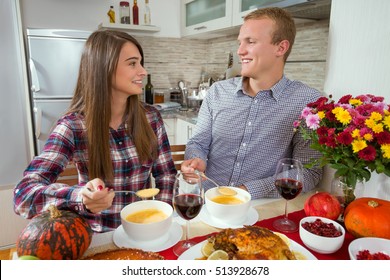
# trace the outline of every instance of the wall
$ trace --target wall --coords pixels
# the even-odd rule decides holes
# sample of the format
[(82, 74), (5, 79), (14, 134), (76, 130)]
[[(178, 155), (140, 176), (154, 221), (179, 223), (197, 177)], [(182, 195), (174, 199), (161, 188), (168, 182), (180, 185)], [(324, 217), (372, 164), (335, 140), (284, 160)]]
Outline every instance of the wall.
[(0, 239), (0, 247), (14, 244), (17, 236), (26, 223), (26, 220), (15, 214), (13, 210), (13, 189), (15, 182), (19, 181), (22, 173), (32, 158), (32, 132), (31, 123), (29, 119), (30, 113), (27, 104), (27, 85), (25, 64), (23, 60), (23, 50), (21, 26), (20, 19), (18, 16), (18, 6), (17, 1), (11, 0), (1, 0), (0, 5), (0, 32), (2, 39), (0, 46), (0, 59), (3, 67), (0, 68), (0, 82), (1, 86), (0, 97), (0, 125), (2, 132), (0, 138), (0, 205), (1, 209), (0, 214), (0, 226), (1, 230)]
[[(329, 41), (328, 48), (326, 74), (324, 86), (325, 93), (333, 95), (336, 100), (346, 94), (350, 94), (355, 95), (369, 93), (385, 97), (385, 99), (389, 104), (390, 98), (390, 79), (388, 78), (390, 71), (390, 55), (388, 49), (390, 42), (390, 29), (388, 13), (390, 10), (390, 2), (386, 0), (374, 0), (369, 3), (364, 0), (332, 0), (331, 16), (329, 27)], [(387, 192), (390, 193), (390, 181), (388, 177), (379, 176), (372, 174), (372, 180), (365, 184), (366, 188), (377, 189), (379, 182), (386, 181), (387, 187)], [(333, 171), (326, 169), (325, 177), (321, 183), (322, 188), (329, 189)], [(346, 12), (351, 10), (353, 7), (353, 12)], [(390, 200), (390, 195), (386, 198)]]

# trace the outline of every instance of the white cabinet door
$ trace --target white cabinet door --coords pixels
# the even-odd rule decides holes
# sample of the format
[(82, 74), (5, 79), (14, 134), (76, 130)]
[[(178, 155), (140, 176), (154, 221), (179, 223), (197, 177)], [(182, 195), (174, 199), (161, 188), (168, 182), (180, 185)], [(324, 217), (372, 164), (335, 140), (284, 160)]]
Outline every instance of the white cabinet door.
[(196, 125), (189, 122), (185, 121), (181, 119), (177, 119), (176, 122), (176, 132), (175, 134), (176, 144), (187, 144), (188, 140), (191, 138)]
[(164, 119), (164, 124), (169, 141), (170, 145), (175, 145), (176, 143), (175, 135), (176, 129), (176, 119), (174, 118), (166, 118), (168, 119)]
[(181, 14), (182, 36), (186, 36), (200, 34), (207, 32), (228, 28), (232, 26), (232, 10), (233, 0), (215, 0), (211, 1), (207, 0), (181, 0)]
[(233, 9), (232, 16), (233, 16), (232, 21), (232, 26), (238, 26), (242, 25), (244, 16), (253, 10), (257, 10), (256, 9), (259, 4), (259, 0), (236, 0), (234, 1), (233, 2), (233, 6), (232, 11)]

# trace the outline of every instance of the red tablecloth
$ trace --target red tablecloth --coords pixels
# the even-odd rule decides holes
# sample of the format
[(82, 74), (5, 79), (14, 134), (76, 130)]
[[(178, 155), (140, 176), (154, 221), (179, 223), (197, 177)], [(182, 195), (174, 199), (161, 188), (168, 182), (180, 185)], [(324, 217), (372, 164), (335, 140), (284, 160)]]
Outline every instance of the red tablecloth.
[[(338, 251), (332, 254), (323, 254), (317, 253), (305, 247), (299, 236), (298, 232), (290, 233), (286, 234), (289, 238), (295, 241), (304, 247), (320, 260), (349, 260), (348, 246), (354, 238), (352, 235), (347, 232), (345, 238), (343, 245)], [(276, 217), (259, 221), (255, 225), (267, 228), (274, 231), (275, 230), (272, 225), (273, 221), (281, 217), (281, 216)], [(303, 210), (289, 213), (289, 218), (293, 220), (298, 223), (301, 218), (305, 217), (305, 214)], [(174, 254), (172, 248), (167, 249), (159, 253), (164, 256), (167, 260), (175, 260), (178, 258)], [(197, 242), (201, 242), (211, 235), (211, 234), (208, 235), (191, 238)]]

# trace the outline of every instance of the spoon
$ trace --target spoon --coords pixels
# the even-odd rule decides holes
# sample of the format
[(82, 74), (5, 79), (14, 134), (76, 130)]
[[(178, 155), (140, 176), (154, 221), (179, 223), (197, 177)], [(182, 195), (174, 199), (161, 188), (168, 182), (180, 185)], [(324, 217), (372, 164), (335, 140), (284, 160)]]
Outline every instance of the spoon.
[(206, 176), (203, 172), (199, 172), (199, 175), (204, 178), (210, 181), (216, 185), (218, 189), (218, 192), (223, 195), (228, 196), (233, 196), (237, 194), (237, 192), (229, 187), (221, 186), (213, 180)]
[(160, 191), (160, 189), (156, 188), (144, 188), (146, 189), (139, 190), (135, 192), (133, 191), (126, 190), (118, 191), (113, 191), (116, 193), (131, 193), (143, 199), (145, 199), (153, 197), (157, 195)]

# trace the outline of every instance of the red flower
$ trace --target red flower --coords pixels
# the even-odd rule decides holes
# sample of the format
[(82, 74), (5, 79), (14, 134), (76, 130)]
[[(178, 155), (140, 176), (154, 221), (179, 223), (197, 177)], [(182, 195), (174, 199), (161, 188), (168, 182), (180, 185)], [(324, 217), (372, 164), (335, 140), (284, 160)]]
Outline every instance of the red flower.
[(359, 158), (360, 158), (367, 161), (374, 161), (376, 157), (376, 149), (372, 146), (370, 145), (368, 146), (362, 150), (358, 152), (358, 154)]
[(349, 101), (352, 97), (352, 95), (346, 95), (342, 97), (341, 97), (338, 102), (338, 103), (343, 104), (349, 104)]
[(353, 139), (351, 135), (348, 131), (344, 131), (340, 133), (337, 137), (338, 138), (336, 138), (339, 143), (346, 145), (350, 145), (352, 143)]
[(378, 144), (382, 145), (385, 144), (390, 144), (390, 133), (387, 131), (383, 131), (383, 132), (376, 134), (375, 135), (375, 136), (377, 139)]

